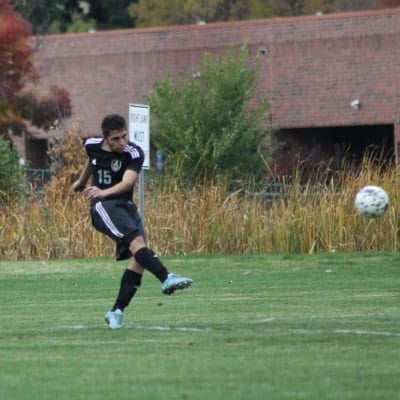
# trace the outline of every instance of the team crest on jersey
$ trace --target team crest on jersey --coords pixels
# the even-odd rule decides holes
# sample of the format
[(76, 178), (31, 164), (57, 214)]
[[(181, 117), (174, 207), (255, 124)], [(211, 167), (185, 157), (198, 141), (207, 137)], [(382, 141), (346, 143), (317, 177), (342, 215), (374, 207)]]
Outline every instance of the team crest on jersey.
[(115, 159), (111, 161), (111, 169), (113, 172), (117, 172), (121, 169), (122, 165), (122, 164), (121, 160)]

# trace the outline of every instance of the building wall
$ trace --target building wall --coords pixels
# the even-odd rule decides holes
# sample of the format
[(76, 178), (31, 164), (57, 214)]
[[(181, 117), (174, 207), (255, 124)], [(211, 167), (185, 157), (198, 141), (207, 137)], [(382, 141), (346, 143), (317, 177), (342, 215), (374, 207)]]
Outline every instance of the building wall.
[[(250, 45), (251, 55), (256, 56), (262, 48), (265, 54), (260, 56), (261, 65), (258, 89), (271, 100), (270, 119), (272, 123), (284, 128), (378, 124), (395, 124), (397, 141), (400, 141), (400, 132), (398, 126), (400, 115), (400, 9), (385, 10), (290, 18), (278, 18), (213, 24), (125, 30), (80, 34), (67, 34), (33, 38), (33, 45), (37, 47), (36, 62), (41, 79), (41, 89), (45, 92), (49, 85), (55, 84), (68, 90), (71, 96), (74, 108), (72, 121), (78, 123), (86, 135), (98, 133), (100, 120), (106, 113), (117, 112), (127, 116), (129, 103), (144, 103), (154, 80), (159, 80), (169, 72), (173, 77), (183, 72), (192, 74), (197, 71), (200, 59), (205, 51), (222, 54), (228, 46), (239, 46), (246, 42)], [(351, 108), (352, 100), (360, 100), (360, 108)]]

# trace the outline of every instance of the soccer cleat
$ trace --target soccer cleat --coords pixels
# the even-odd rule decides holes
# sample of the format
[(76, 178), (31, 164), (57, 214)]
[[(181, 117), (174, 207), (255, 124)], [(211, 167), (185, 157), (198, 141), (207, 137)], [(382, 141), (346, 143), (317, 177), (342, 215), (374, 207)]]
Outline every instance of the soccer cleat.
[(105, 316), (105, 320), (108, 325), (111, 329), (118, 329), (122, 327), (123, 313), (121, 310), (117, 309), (114, 311), (108, 311)]
[(193, 284), (193, 280), (189, 278), (184, 277), (171, 273), (170, 272), (167, 279), (163, 282), (162, 287), (162, 291), (163, 293), (168, 295), (172, 294), (175, 290), (188, 288), (189, 287)]

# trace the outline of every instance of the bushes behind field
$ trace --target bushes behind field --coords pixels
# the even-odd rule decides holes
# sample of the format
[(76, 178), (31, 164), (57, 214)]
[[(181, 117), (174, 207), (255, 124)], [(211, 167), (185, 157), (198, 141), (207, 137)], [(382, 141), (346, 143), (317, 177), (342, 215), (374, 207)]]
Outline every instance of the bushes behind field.
[[(318, 170), (314, 177), (305, 182), (300, 169), (290, 179), (273, 186), (267, 185), (265, 190), (254, 191), (248, 187), (232, 190), (232, 186), (225, 183), (212, 183), (183, 188), (164, 177), (146, 179), (145, 202), (145, 224), (150, 246), (161, 254), (208, 253), (232, 253), (298, 252), (302, 253), (379, 250), (395, 251), (400, 249), (398, 229), (399, 167), (386, 168), (371, 157), (365, 157), (361, 169), (356, 172), (345, 163), (340, 171), (328, 174), (326, 169)], [(40, 195), (35, 191), (20, 201), (0, 206), (0, 260), (13, 260), (114, 256), (114, 246), (111, 240), (96, 232), (91, 225), (87, 201), (82, 195), (72, 195), (69, 190), (71, 184), (78, 174), (85, 160), (85, 154), (77, 132), (71, 131), (62, 145), (64, 149), (58, 157), (59, 163), (51, 181)], [(367, 183), (382, 186), (388, 193), (391, 202), (387, 213), (379, 219), (366, 219), (356, 214), (353, 204), (356, 191)], [(59, 151), (55, 145), (54, 152)]]

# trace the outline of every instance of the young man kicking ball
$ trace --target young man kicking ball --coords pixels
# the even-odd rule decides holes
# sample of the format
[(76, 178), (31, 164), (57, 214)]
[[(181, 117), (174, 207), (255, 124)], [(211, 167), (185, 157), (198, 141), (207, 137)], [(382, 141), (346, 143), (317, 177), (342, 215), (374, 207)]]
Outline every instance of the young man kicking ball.
[[(129, 264), (122, 276), (119, 291), (113, 307), (107, 312), (105, 319), (110, 329), (117, 329), (122, 327), (123, 313), (140, 286), (144, 269), (148, 270), (158, 278), (162, 285), (162, 292), (169, 295), (178, 289), (184, 289), (189, 287), (194, 283), (192, 279), (170, 273), (153, 251), (147, 247), (143, 225), (136, 206), (133, 202), (133, 190), (144, 161), (144, 154), (141, 148), (128, 140), (127, 128), (125, 120), (122, 116), (115, 114), (104, 117), (101, 126), (103, 137), (86, 139), (85, 146), (88, 158), (78, 180), (73, 183), (72, 188), (74, 192), (83, 191), (91, 203), (91, 212), (92, 222), (95, 228), (113, 239), (116, 243), (116, 260), (130, 259)], [(90, 177), (92, 181), (91, 186), (86, 185)]]

